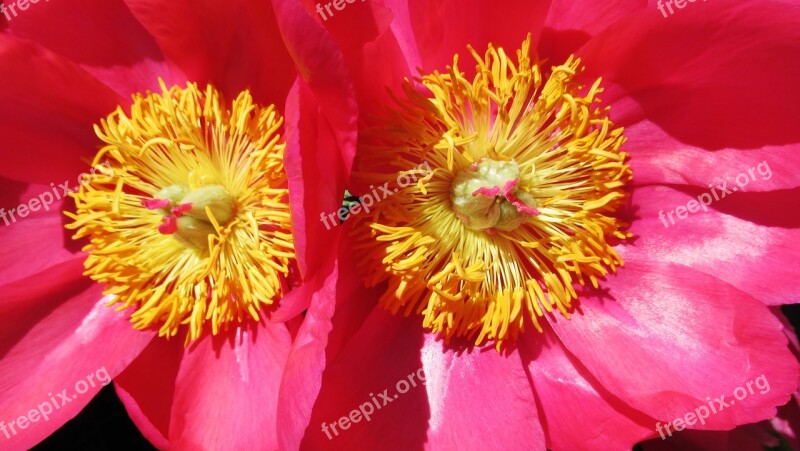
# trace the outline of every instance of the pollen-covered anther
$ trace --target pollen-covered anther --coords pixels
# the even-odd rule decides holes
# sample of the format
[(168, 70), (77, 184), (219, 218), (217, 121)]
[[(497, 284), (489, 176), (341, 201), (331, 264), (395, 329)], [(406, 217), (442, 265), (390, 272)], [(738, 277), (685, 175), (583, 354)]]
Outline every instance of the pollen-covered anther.
[(185, 327), (187, 343), (200, 337), (209, 324), (213, 335), (239, 323), (260, 321), (266, 309), (281, 299), (292, 284), (290, 277), (295, 259), (286, 175), (283, 163), (285, 146), (279, 132), (283, 123), (273, 106), (257, 106), (246, 90), (228, 104), (211, 85), (200, 91), (196, 84), (169, 88), (162, 83), (162, 92), (135, 96), (129, 114), (119, 108), (94, 128), (104, 145), (95, 158), (95, 163), (108, 162), (111, 172), (95, 179), (75, 193), (76, 213), (67, 213), (74, 221), (66, 227), (76, 231), (75, 238), (87, 238), (86, 274), (106, 287), (106, 292), (121, 309), (133, 307), (131, 320), (138, 329), (157, 328), (161, 336), (175, 336)]
[(577, 296), (576, 286), (588, 283), (596, 287), (602, 277), (623, 264), (613, 245), (631, 236), (616, 211), (629, 199), (625, 188), (632, 176), (622, 146), (622, 129), (610, 122), (608, 108), (599, 108), (600, 79), (586, 88), (575, 81), (581, 61), (570, 56), (564, 64), (545, 69), (530, 57), (530, 38), (526, 39), (514, 62), (503, 50), (490, 45), (483, 56), (470, 49), (476, 65), (470, 76), (460, 68), (458, 55), (445, 72), (432, 72), (406, 83), (396, 109), (381, 119), (381, 123), (363, 137), (354, 175), (368, 184), (392, 183), (405, 172), (423, 163), (431, 165), (430, 175), (377, 204), (370, 213), (355, 217), (353, 231), (367, 256), (359, 260), (369, 285), (389, 284), (380, 303), (392, 312), (419, 313), (424, 326), (446, 338), (467, 337), (479, 343), (489, 340), (499, 344), (517, 337), (529, 323), (541, 331), (541, 317), (556, 310), (568, 318)]

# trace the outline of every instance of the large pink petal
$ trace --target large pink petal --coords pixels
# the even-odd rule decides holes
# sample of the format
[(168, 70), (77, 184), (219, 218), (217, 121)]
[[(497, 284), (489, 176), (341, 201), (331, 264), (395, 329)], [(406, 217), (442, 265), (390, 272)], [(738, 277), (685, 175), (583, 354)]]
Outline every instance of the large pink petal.
[[(330, 449), (335, 450), (364, 449), (378, 450), (421, 449), (426, 441), (427, 424), (430, 413), (424, 388), (420, 385), (395, 398), (397, 382), (422, 368), (420, 351), (424, 342), (424, 333), (418, 320), (393, 316), (377, 307), (364, 323), (362, 328), (347, 342), (335, 360), (327, 362), (321, 386), (306, 434), (301, 445), (302, 450)], [(351, 415), (355, 423), (340, 419)], [(358, 411), (362, 405), (366, 416)], [(374, 412), (368, 412), (371, 404)]]
[[(528, 450), (548, 448), (542, 424), (551, 420), (544, 418), (537, 407), (530, 381), (517, 351), (513, 350), (500, 353), (492, 346), (477, 348), (469, 344), (460, 349), (447, 346), (438, 338), (431, 334), (426, 334), (422, 351), (422, 367), (425, 375), (430, 415), (428, 426), (428, 449), (459, 449), (465, 442), (476, 449)], [(497, 433), (498, 425), (502, 425), (502, 433)], [(408, 321), (419, 321), (419, 318), (409, 318)]]
[(54, 2), (29, 3), (29, 8), (10, 21), (9, 28), (14, 35), (31, 40), (73, 61), (128, 100), (131, 93), (158, 89), (157, 77), (164, 77), (168, 82), (172, 81), (171, 73), (154, 39), (133, 16), (122, 0), (75, 0), (68, 2)]
[(290, 337), (285, 325), (263, 322), (251, 329), (237, 328), (228, 336), (207, 337), (187, 349), (181, 362), (176, 381), (169, 428), (170, 448), (178, 450), (219, 449), (277, 450), (276, 418), (280, 380), (290, 348)]
[[(340, 308), (336, 310), (333, 329), (327, 339), (327, 353), (308, 344), (293, 354), (296, 364), (311, 368), (314, 355), (325, 362), (325, 370), (321, 387), (301, 449), (422, 449), (455, 449), (465, 442), (482, 449), (545, 449), (545, 442), (530, 384), (518, 354), (500, 355), (494, 348), (474, 349), (446, 346), (432, 335), (425, 333), (416, 317), (406, 318), (392, 315), (377, 307), (354, 335), (349, 332), (356, 323), (342, 319)], [(284, 390), (298, 386), (286, 384), (288, 378), (303, 379), (296, 371), (286, 375)], [(504, 434), (496, 434), (496, 424), (503, 424)], [(344, 317), (357, 318), (364, 313), (360, 310), (356, 315), (344, 313)], [(302, 337), (312, 338), (313, 329), (309, 328)], [(475, 416), (476, 405), (480, 405), (481, 415)], [(312, 317), (315, 322), (326, 318)]]
[[(16, 435), (9, 433), (10, 439), (3, 438), (4, 447), (11, 449), (26, 449), (39, 442), (77, 414), (99, 390), (128, 365), (152, 338), (153, 333), (135, 331), (127, 319), (126, 314), (107, 307), (108, 299), (102, 297), (100, 286), (93, 285), (61, 304), (54, 306), (20, 337), (8, 342), (11, 346), (4, 350), (0, 362), (0, 391), (5, 394), (0, 402), (0, 410), (7, 425), (12, 421), (16, 422)], [(28, 424), (24, 430), (19, 429), (19, 416), (27, 416), (38, 420)], [(47, 417), (41, 416), (51, 410)], [(31, 414), (37, 408), (40, 412)], [(63, 393), (65, 400), (58, 395)]]
[(111, 112), (122, 101), (119, 96), (75, 64), (35, 44), (23, 41), (4, 33), (0, 33), (0, 104), (0, 134), (3, 138), (0, 148), (4, 163), (0, 166), (0, 175), (11, 179), (48, 185), (52, 183), (57, 185), (69, 180), (73, 187), (79, 175), (87, 169), (86, 159), (90, 159), (96, 152), (99, 142), (91, 126)]
[[(607, 390), (632, 407), (662, 422), (670, 422), (710, 403), (721, 395), (723, 403), (736, 403), (710, 414), (704, 425), (698, 422), (691, 428), (702, 429), (732, 428), (737, 425), (764, 420), (775, 415), (776, 407), (785, 403), (798, 386), (798, 363), (788, 348), (782, 325), (766, 306), (726, 283), (685, 266), (660, 262), (646, 262), (629, 258), (618, 274), (601, 283), (601, 292), (582, 292), (580, 305), (569, 320), (554, 316), (550, 322), (564, 345), (593, 375)], [(734, 390), (740, 395), (743, 388), (748, 395), (737, 401), (733, 398)]]
[[(294, 61), (299, 75), (314, 96), (318, 105), (320, 119), (317, 124), (318, 129), (327, 129), (318, 133), (322, 136), (330, 132), (344, 163), (345, 176), (349, 176), (356, 147), (358, 105), (356, 104), (354, 87), (342, 53), (332, 36), (308, 14), (298, 2), (289, 0), (273, 0), (277, 21), (288, 50)], [(337, 150), (333, 149), (327, 150), (327, 146), (323, 146), (325, 152)]]
[(203, 84), (211, 82), (230, 99), (249, 87), (258, 103), (275, 104), (281, 109), (287, 93), (296, 75), (293, 64), (286, 50), (275, 22), (275, 14), (267, 1), (239, 0), (220, 2), (205, 0), (175, 0), (166, 2), (159, 0), (124, 0), (138, 20), (154, 38), (168, 60), (180, 69), (189, 80)]
[[(287, 98), (286, 125), (286, 149), (285, 164), (288, 178), (295, 248), (301, 272), (304, 276), (313, 275), (322, 262), (327, 261), (336, 253), (336, 247), (329, 244), (337, 241), (339, 230), (336, 213), (341, 206), (345, 187), (345, 177), (343, 164), (336, 147), (336, 143), (319, 112), (319, 105), (306, 83), (298, 79)], [(326, 215), (334, 214), (333, 220)]]
[(350, 269), (354, 267), (354, 255), (346, 245), (341, 245), (335, 266), (322, 281), (311, 281), (308, 296), (311, 302), (293, 344), (281, 385), (281, 402), (279, 406), (278, 427), (281, 449), (298, 449), (309, 423), (313, 407), (321, 387), (323, 373), (328, 362), (334, 360), (344, 345), (352, 336), (372, 309), (377, 299), (375, 290), (364, 289), (359, 276)]
[(552, 0), (541, 36), (536, 49), (540, 57), (547, 60), (550, 64), (562, 64), (569, 55), (574, 53), (594, 36), (635, 12), (640, 11), (646, 7), (647, 0), (597, 1)]
[(433, 3), (423, 0), (387, 0), (386, 4), (395, 16), (392, 29), (405, 53), (411, 68), (419, 67), (427, 71), (440, 70), (451, 64), (455, 53), (465, 55), (467, 44), (472, 46), (482, 54), (490, 43), (503, 48), (512, 55), (529, 33), (536, 37), (541, 32), (551, 1), (508, 0), (501, 3), (489, 0), (474, 0), (467, 2), (455, 0), (445, 0)]
[(117, 394), (125, 406), (130, 418), (141, 432), (152, 444), (160, 449), (165, 449), (170, 446), (168, 441), (170, 418), (175, 389), (175, 385), (184, 349), (182, 338), (178, 337), (169, 340), (155, 339), (142, 352), (114, 381)]
[(545, 335), (533, 331), (524, 335), (520, 345), (520, 352), (526, 364), (543, 417), (543, 424), (548, 440), (548, 448), (558, 450), (580, 449), (585, 450), (630, 449), (639, 441), (654, 434), (655, 421), (631, 408), (606, 391), (576, 358), (570, 355), (549, 329)]
[[(635, 235), (632, 245), (619, 246), (619, 250), (624, 259), (628, 255), (641, 259), (682, 264), (727, 282), (767, 304), (800, 303), (800, 282), (797, 277), (796, 263), (800, 258), (800, 229), (761, 225), (717, 210), (724, 208), (737, 197), (744, 194), (736, 192), (715, 203), (710, 193), (701, 198), (713, 202), (705, 213), (696, 196), (703, 196), (702, 192), (689, 194), (667, 187), (650, 186), (637, 188), (632, 195), (637, 214), (630, 231)], [(796, 222), (800, 215), (797, 209), (800, 205), (796, 200), (789, 204), (773, 204), (768, 193), (759, 193), (748, 198), (747, 205), (751, 210), (765, 210), (775, 209)], [(688, 213), (687, 205), (691, 202), (695, 213)], [(677, 208), (681, 208), (682, 218), (677, 216)], [(734, 204), (733, 213), (741, 213)]]
[(800, 67), (790, 56), (800, 53), (800, 13), (795, 4), (772, 1), (720, 0), (691, 5), (666, 19), (653, 6), (629, 17), (589, 41), (579, 53), (587, 67), (587, 77), (602, 76), (609, 88), (603, 98), (612, 105), (612, 115), (619, 124), (625, 126), (637, 183), (683, 183), (704, 187), (715, 179), (730, 179), (765, 160), (772, 164), (774, 177), (751, 185), (754, 192), (800, 186), (800, 154), (797, 150), (800, 133), (793, 120), (800, 95), (794, 83), (800, 76)]
[[(0, 195), (0, 248), (4, 249), (0, 257), (0, 286), (20, 280), (71, 260), (81, 260), (86, 256), (78, 252), (68, 233), (63, 226), (65, 218), (61, 213), (64, 201), (56, 201), (49, 186), (19, 184), (0, 181), (0, 189), (8, 190)], [(19, 217), (16, 211), (21, 204), (28, 204), (31, 199), (38, 199), (44, 192), (50, 195), (44, 199), (53, 199), (48, 212), (39, 206), (36, 211), (29, 212), (24, 219)], [(46, 278), (54, 284), (61, 282), (53, 273)], [(73, 279), (81, 276), (83, 270), (79, 269), (72, 275)], [(15, 190), (20, 188), (21, 192), (6, 196)], [(15, 209), (13, 219), (9, 210)]]

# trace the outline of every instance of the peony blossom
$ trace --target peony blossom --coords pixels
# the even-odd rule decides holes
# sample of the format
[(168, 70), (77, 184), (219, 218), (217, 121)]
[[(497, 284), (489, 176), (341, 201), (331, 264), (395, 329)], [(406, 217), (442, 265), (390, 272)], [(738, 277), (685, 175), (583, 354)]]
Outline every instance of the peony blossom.
[(334, 271), (336, 232), (324, 232), (314, 213), (339, 207), (355, 147), (355, 106), (341, 53), (326, 31), (306, 16), (296, 14), (294, 2), (237, 0), (232, 2), (78, 0), (35, 4), (0, 23), (0, 98), (2, 102), (2, 204), (5, 224), (0, 225), (3, 288), (0, 369), (0, 449), (29, 449), (78, 413), (111, 378), (134, 423), (154, 446), (164, 449), (276, 449), (279, 385), (301, 313)]
[[(335, 295), (313, 301), (289, 359), (282, 389), (285, 395), (302, 393), (280, 407), (279, 438), (284, 449), (630, 449), (635, 443), (684, 430), (725, 430), (770, 419), (798, 388), (798, 364), (771, 306), (796, 302), (797, 212), (791, 206), (800, 184), (794, 152), (800, 143), (795, 120), (799, 11), (790, 1), (719, 1), (695, 4), (666, 19), (653, 4), (637, 1), (435, 2), (386, 0), (352, 5), (323, 22), (344, 49), (360, 102), (360, 137), (350, 192), (381, 201), (361, 207), (346, 224), (349, 240), (340, 250), (339, 267), (356, 266), (351, 277), (339, 279)], [(417, 171), (426, 162), (431, 172)]]

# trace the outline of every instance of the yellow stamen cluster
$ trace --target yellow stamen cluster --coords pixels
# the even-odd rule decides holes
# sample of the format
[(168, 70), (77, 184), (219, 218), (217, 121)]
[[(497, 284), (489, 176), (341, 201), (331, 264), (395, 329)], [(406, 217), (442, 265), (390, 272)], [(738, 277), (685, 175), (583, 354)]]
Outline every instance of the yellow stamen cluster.
[[(284, 122), (273, 106), (264, 108), (254, 103), (249, 91), (242, 92), (229, 107), (212, 85), (201, 91), (195, 84), (167, 89), (162, 81), (162, 93), (136, 94), (129, 116), (120, 107), (94, 128), (98, 137), (106, 144), (95, 157), (95, 164), (106, 161), (111, 170), (95, 178), (74, 194), (77, 210), (67, 228), (76, 230), (75, 238), (88, 237), (86, 275), (106, 286), (105, 293), (113, 296), (120, 309), (136, 306), (131, 320), (137, 329), (158, 327), (160, 336), (175, 336), (184, 325), (188, 326), (187, 342), (200, 337), (208, 321), (214, 334), (232, 324), (260, 320), (263, 310), (279, 300), (286, 291), (288, 276), (295, 257), (291, 228), (286, 175), (283, 164), (284, 146), (279, 132)], [(194, 214), (210, 223), (201, 237), (194, 231), (195, 246), (173, 235), (158, 232), (165, 214), (142, 205), (165, 189), (178, 186), (185, 191), (203, 193), (195, 200), (190, 193), (185, 199), (204, 206), (205, 214)], [(229, 218), (215, 218), (215, 198), (234, 203), (224, 211)]]
[[(374, 207), (372, 213), (357, 216), (354, 232), (360, 241), (357, 249), (366, 254), (362, 264), (369, 284), (389, 283), (381, 302), (389, 311), (422, 314), (425, 327), (448, 338), (461, 335), (477, 342), (513, 340), (524, 330), (527, 317), (541, 331), (540, 319), (548, 312), (559, 311), (567, 318), (577, 296), (575, 286), (589, 281), (596, 288), (600, 278), (623, 263), (611, 245), (630, 236), (614, 212), (628, 200), (625, 187), (633, 175), (620, 148), (624, 141), (623, 132), (608, 119), (608, 108), (599, 108), (600, 79), (586, 89), (574, 80), (580, 69), (580, 61), (572, 57), (546, 74), (529, 56), (530, 37), (518, 52), (516, 65), (501, 49), (490, 46), (483, 57), (470, 48), (477, 65), (471, 81), (458, 67), (458, 55), (446, 73), (433, 72), (418, 79), (424, 90), (406, 80), (404, 97), (396, 100), (398, 104), (364, 139), (357, 164), (358, 176), (370, 183), (394, 182), (398, 176), (426, 161), (433, 169), (431, 174)], [(537, 213), (528, 215), (508, 229), (474, 230), (453, 209), (454, 183), (460, 173), (472, 171), (484, 161), (515, 161), (520, 171), (514, 193)]]

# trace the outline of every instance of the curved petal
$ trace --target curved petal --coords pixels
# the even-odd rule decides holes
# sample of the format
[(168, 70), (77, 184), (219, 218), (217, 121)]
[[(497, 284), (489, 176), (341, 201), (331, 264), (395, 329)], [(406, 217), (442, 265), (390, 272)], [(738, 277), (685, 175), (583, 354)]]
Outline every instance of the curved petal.
[(578, 2), (571, 0), (553, 0), (550, 6), (541, 36), (537, 46), (538, 56), (554, 64), (561, 64), (594, 36), (613, 26), (617, 22), (636, 12), (645, 9), (647, 5), (647, 0), (637, 0)]
[(175, 390), (169, 425), (170, 448), (178, 450), (221, 449), (277, 450), (276, 418), (280, 380), (290, 348), (290, 337), (285, 325), (262, 321), (252, 330), (233, 329), (230, 336), (207, 337), (189, 347), (182, 358), (175, 383)]
[[(0, 410), (3, 414), (10, 437), (4, 438), (4, 446), (14, 449), (26, 449), (35, 445), (77, 414), (103, 386), (107, 384), (131, 362), (153, 337), (153, 333), (135, 331), (127, 320), (127, 315), (106, 306), (108, 299), (102, 297), (100, 286), (94, 285), (52, 309), (4, 352), (0, 364), (0, 389), (4, 395), (0, 402)], [(25, 415), (29, 419), (20, 421)]]
[[(642, 260), (677, 263), (708, 274), (732, 285), (767, 304), (800, 303), (800, 282), (797, 277), (796, 263), (800, 258), (800, 229), (761, 225), (717, 210), (723, 208), (742, 193), (734, 193), (715, 204), (710, 192), (689, 194), (667, 187), (652, 186), (636, 188), (633, 195), (637, 218), (630, 229), (635, 237), (632, 244), (617, 247), (624, 260), (629, 256)], [(750, 215), (759, 218), (758, 210), (766, 211), (775, 208), (788, 218), (800, 219), (800, 202), (794, 200), (794, 205), (776, 205), (770, 201), (769, 193), (759, 193), (745, 202), (746, 208), (756, 211)], [(699, 199), (712, 203), (705, 212)], [(734, 207), (732, 213), (742, 213)], [(690, 213), (687, 205), (696, 211)]]
[(321, 126), (323, 119), (319, 114), (319, 106), (311, 91), (302, 80), (298, 80), (288, 95), (286, 117), (286, 153), (284, 161), (288, 178), (295, 249), (301, 273), (305, 278), (314, 274), (322, 263), (331, 259), (336, 251), (336, 246), (330, 246), (331, 242), (336, 242), (340, 232), (337, 219), (329, 218), (331, 214), (336, 218), (336, 213), (341, 206), (345, 187), (345, 178), (343, 165), (336, 148), (335, 141), (326, 127)]
[[(502, 2), (487, 0), (471, 0), (469, 4), (456, 0), (445, 0), (433, 3), (423, 0), (385, 0), (394, 16), (392, 30), (405, 52), (410, 69), (419, 67), (427, 71), (442, 70), (452, 63), (454, 54), (465, 55), (467, 44), (481, 52), (491, 43), (511, 53), (517, 49), (529, 33), (536, 37), (541, 32), (551, 1), (510, 0)], [(502, 26), (486, 26), (486, 24), (502, 24)]]
[(791, 56), (800, 53), (800, 9), (788, 2), (720, 0), (683, 9), (666, 20), (656, 9), (648, 8), (627, 18), (588, 42), (579, 53), (587, 67), (587, 77), (603, 76), (609, 90), (602, 98), (611, 104), (614, 120), (626, 127), (627, 149), (631, 153), (636, 183), (679, 183), (705, 187), (717, 178), (729, 180), (765, 160), (773, 164), (774, 176), (751, 187), (755, 192), (800, 187), (799, 155), (800, 131), (792, 121), (800, 96), (794, 81), (800, 77), (800, 66), (792, 63)]
[(542, 412), (542, 421), (548, 441), (548, 448), (558, 450), (587, 450), (631, 449), (638, 442), (654, 434), (656, 421), (626, 405), (605, 390), (577, 359), (569, 354), (549, 330), (544, 334), (537, 334), (531, 328), (531, 333), (524, 334), (520, 343), (520, 351)]
[(255, 100), (264, 105), (274, 104), (281, 108), (296, 74), (293, 63), (287, 52), (275, 22), (275, 14), (267, 1), (235, 0), (222, 3), (208, 0), (175, 0), (167, 2), (159, 0), (124, 0), (136, 18), (153, 37), (169, 61), (183, 72), (187, 79), (201, 84), (212, 83), (230, 100), (246, 89), (251, 89)]
[[(72, 242), (63, 226), (64, 218), (61, 213), (64, 201), (55, 199), (50, 186), (18, 184), (0, 180), (0, 189), (5, 191), (0, 197), (0, 248), (4, 249), (0, 257), (0, 286), (21, 280), (72, 260), (83, 260), (86, 256), (78, 251), (78, 247)], [(31, 205), (31, 199), (37, 199), (36, 211), (28, 211), (23, 219), (18, 214), (19, 205)], [(55, 278), (55, 273), (51, 273), (46, 280), (54, 285), (67, 280)], [(78, 269), (74, 274), (64, 273), (73, 280), (81, 277), (82, 269)], [(23, 190), (17, 194), (5, 196), (15, 189)], [(42, 200), (52, 202), (44, 209)]]
[(9, 23), (10, 32), (19, 37), (31, 40), (73, 61), (111, 88), (127, 101), (133, 92), (158, 91), (158, 77), (165, 78), (169, 84), (172, 79), (170, 70), (153, 38), (133, 16), (122, 0), (75, 0), (68, 2), (42, 2), (38, 4), (31, 2), (24, 12), (20, 11)]
[[(485, 449), (532, 449), (545, 449), (545, 443), (529, 381), (517, 354), (502, 356), (492, 347), (464, 352), (447, 346), (422, 330), (418, 318), (395, 317), (378, 307), (369, 315), (355, 334), (349, 333), (364, 311), (343, 313), (337, 308), (326, 350), (310, 341), (314, 328), (313, 324), (299, 335), (307, 344), (293, 352), (292, 363), (308, 369), (316, 356), (326, 366), (321, 387), (301, 449), (350, 449), (356, 447), (380, 450), (399, 449), (453, 449), (466, 442)], [(301, 384), (300, 371), (290, 371), (284, 381), (287, 393)], [(485, 416), (475, 417), (473, 408), (476, 402), (481, 403)], [(501, 422), (508, 433), (498, 437), (495, 425)], [(311, 321), (318, 322), (325, 317), (312, 316)], [(491, 423), (484, 421), (486, 417), (494, 418)]]
[(356, 147), (358, 107), (356, 103), (354, 87), (345, 63), (343, 55), (332, 36), (310, 16), (298, 2), (290, 0), (273, 0), (277, 21), (288, 50), (294, 61), (299, 75), (313, 95), (318, 105), (320, 119), (317, 125), (319, 136), (330, 134), (340, 153), (345, 171), (345, 176), (349, 176)]
[(396, 391), (396, 384), (422, 367), (420, 351), (425, 335), (418, 321), (392, 315), (377, 307), (364, 322), (362, 326), (342, 348), (337, 357), (327, 361), (320, 391), (315, 403), (310, 422), (300, 448), (304, 450), (330, 449), (335, 450), (362, 449), (383, 450), (406, 449), (421, 449), (426, 441), (426, 432), (429, 410), (426, 394), (420, 385), (411, 388), (401, 396)]
[(696, 429), (723, 429), (771, 418), (779, 405), (785, 404), (798, 385), (798, 363), (788, 348), (782, 325), (765, 305), (717, 279), (684, 266), (659, 262), (645, 262), (629, 258), (618, 274), (601, 283), (601, 291), (587, 291), (580, 295), (580, 305), (569, 320), (553, 317), (549, 319), (560, 340), (606, 389), (632, 407), (665, 424), (704, 407), (708, 418), (689, 427)]
[(158, 339), (152, 341), (142, 352), (114, 381), (116, 392), (123, 403), (132, 421), (146, 438), (158, 449), (167, 449), (169, 445), (168, 437), (171, 411), (175, 392), (176, 381), (184, 350), (183, 341), (179, 337), (169, 340)]
[[(492, 346), (480, 348), (469, 346), (467, 350), (458, 350), (448, 346), (431, 334), (426, 334), (422, 352), (422, 372), (414, 374), (419, 378), (424, 373), (430, 411), (430, 419), (428, 425), (428, 449), (459, 449), (464, 442), (477, 449), (530, 450), (544, 450), (550, 447), (546, 440), (542, 425), (549, 420), (541, 415), (526, 371), (517, 350), (500, 353)], [(502, 424), (502, 434), (497, 433), (497, 424)], [(408, 321), (418, 321), (420, 318), (409, 318)], [(480, 409), (480, 415), (476, 415), (476, 409)]]
[(328, 362), (334, 361), (344, 345), (357, 330), (377, 302), (377, 292), (363, 288), (360, 278), (350, 268), (355, 267), (353, 254), (346, 245), (340, 245), (339, 255), (334, 268), (321, 283), (316, 281), (309, 289), (311, 302), (292, 346), (282, 381), (278, 420), (279, 441), (281, 449), (298, 449), (309, 424), (313, 406), (321, 388), (323, 373)]
[(0, 175), (11, 179), (48, 185), (62, 183), (66, 180), (72, 182), (88, 168), (84, 160), (93, 157), (99, 144), (91, 126), (112, 111), (121, 103), (121, 97), (73, 63), (35, 44), (0, 33), (0, 78), (4, 81), (0, 86), (0, 133), (3, 137), (0, 152), (3, 156), (3, 163), (0, 167)]

